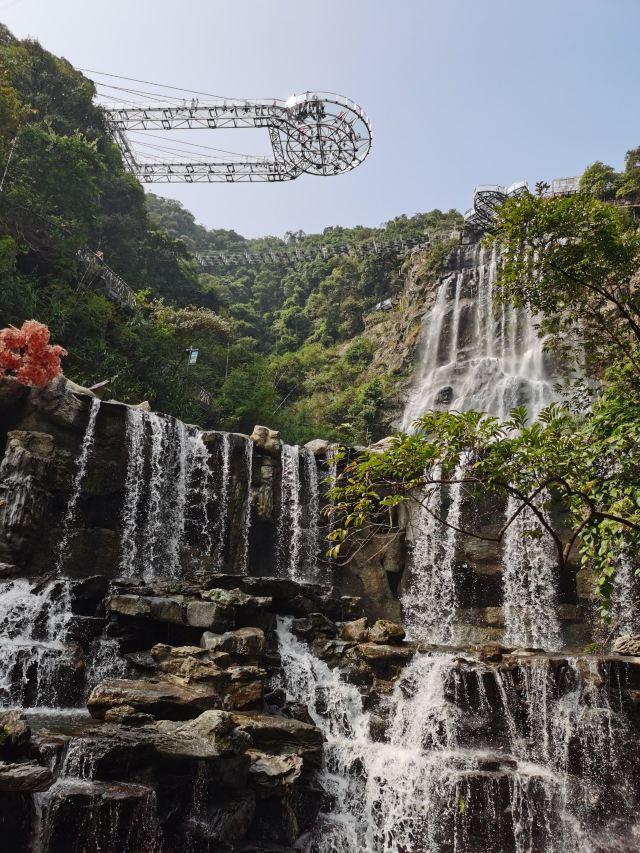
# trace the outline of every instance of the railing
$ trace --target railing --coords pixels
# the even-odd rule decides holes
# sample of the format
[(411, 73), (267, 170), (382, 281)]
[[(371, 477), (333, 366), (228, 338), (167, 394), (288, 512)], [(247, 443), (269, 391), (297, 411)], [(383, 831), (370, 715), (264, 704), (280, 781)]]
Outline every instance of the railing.
[(107, 296), (122, 307), (132, 311), (138, 311), (139, 305), (135, 293), (127, 283), (105, 263), (103, 259), (97, 254), (88, 249), (80, 249), (77, 254), (79, 262), (86, 272), (96, 267), (97, 273), (96, 277), (101, 283)]

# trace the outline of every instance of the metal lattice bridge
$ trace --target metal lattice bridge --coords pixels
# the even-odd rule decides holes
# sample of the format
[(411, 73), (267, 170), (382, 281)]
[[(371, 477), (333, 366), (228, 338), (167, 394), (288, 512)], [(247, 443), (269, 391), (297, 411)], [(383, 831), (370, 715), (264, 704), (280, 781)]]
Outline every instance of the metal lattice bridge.
[[(137, 178), (144, 183), (195, 182), (276, 182), (293, 180), (303, 174), (328, 176), (346, 173), (362, 163), (372, 148), (372, 132), (369, 120), (360, 106), (340, 95), (308, 92), (282, 101), (238, 101), (218, 103), (202, 103), (196, 100), (150, 106), (135, 104), (105, 110), (111, 135), (120, 148), (127, 168)], [(158, 133), (189, 130), (244, 129), (266, 128), (270, 137), (272, 156), (239, 155), (234, 152), (219, 152), (232, 155), (218, 159), (184, 156), (184, 149), (174, 149), (180, 157), (170, 158), (171, 149), (153, 143)]]

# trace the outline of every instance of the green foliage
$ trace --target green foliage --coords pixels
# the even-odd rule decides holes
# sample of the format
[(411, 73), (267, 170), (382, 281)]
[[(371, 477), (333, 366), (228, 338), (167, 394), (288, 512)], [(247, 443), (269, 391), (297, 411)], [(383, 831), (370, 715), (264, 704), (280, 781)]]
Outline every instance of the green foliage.
[(568, 362), (570, 357), (579, 362), (584, 356), (588, 371), (597, 375), (603, 366), (617, 359), (628, 357), (640, 340), (640, 311), (637, 276), (640, 265), (640, 228), (625, 210), (589, 195), (582, 193), (565, 198), (548, 198), (529, 195), (509, 200), (501, 207), (493, 238), (502, 249), (498, 283), (502, 299), (530, 308), (534, 314), (541, 314), (540, 333), (552, 336), (552, 341)]
[[(560, 565), (567, 562), (573, 545), (577, 543), (584, 562), (594, 567), (602, 610), (605, 614), (617, 565), (640, 549), (640, 395), (621, 406), (615, 392), (609, 392), (596, 404), (592, 415), (578, 419), (564, 407), (555, 404), (542, 412), (538, 421), (528, 424), (524, 407), (514, 410), (505, 422), (476, 412), (429, 412), (418, 421), (416, 434), (396, 436), (390, 448), (382, 453), (365, 452), (350, 463), (333, 493), (340, 523), (333, 537), (339, 548), (349, 541), (352, 532), (366, 525), (372, 534), (388, 527), (388, 511), (402, 503), (425, 500), (425, 488), (436, 483), (461, 483), (470, 499), (479, 500), (488, 492), (516, 497), (519, 508), (507, 521), (494, 541), (500, 540), (523, 506), (529, 506), (556, 543)], [(552, 501), (560, 499), (568, 510), (572, 533), (564, 543), (545, 514)], [(464, 461), (464, 476), (455, 473)]]
[(581, 192), (593, 194), (605, 200), (617, 199), (625, 201), (637, 201), (640, 197), (640, 146), (627, 152), (625, 158), (625, 169), (621, 172), (616, 172), (614, 168), (598, 161), (587, 168), (580, 179), (580, 188)]
[[(280, 428), (288, 441), (305, 441), (318, 435), (357, 442), (378, 438), (388, 430), (389, 383), (372, 364), (374, 348), (365, 331), (365, 318), (377, 302), (395, 293), (406, 254), (393, 250), (371, 256), (340, 255), (337, 248), (373, 240), (413, 240), (450, 230), (461, 222), (455, 211), (400, 216), (378, 228), (328, 228), (320, 235), (291, 231), (284, 240), (270, 236), (250, 241), (230, 230), (206, 230), (180, 203), (150, 195), (124, 170), (119, 151), (107, 134), (102, 110), (94, 103), (94, 85), (67, 62), (48, 53), (37, 42), (16, 40), (5, 28), (0, 29), (0, 162), (5, 166), (14, 147), (0, 204), (0, 314), (4, 321), (19, 324), (32, 317), (48, 324), (56, 341), (70, 351), (65, 370), (76, 380), (87, 384), (109, 377), (112, 394), (129, 402), (147, 398), (152, 406), (187, 419), (249, 431), (258, 420)], [(102, 253), (106, 262), (139, 293), (140, 311), (132, 317), (105, 298), (95, 269), (90, 275), (78, 268), (77, 251), (83, 246)], [(316, 250), (315, 258), (290, 264), (255, 263), (203, 272), (192, 255), (196, 251), (281, 250)], [(213, 408), (205, 411), (195, 398), (201, 386), (213, 396)], [(192, 344), (200, 349), (198, 364), (187, 369), (184, 350)]]

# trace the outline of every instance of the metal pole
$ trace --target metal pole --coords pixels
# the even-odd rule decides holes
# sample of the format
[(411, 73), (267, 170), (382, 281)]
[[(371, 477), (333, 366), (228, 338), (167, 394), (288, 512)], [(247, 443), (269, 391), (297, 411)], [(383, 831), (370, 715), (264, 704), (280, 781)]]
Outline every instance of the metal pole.
[(17, 137), (14, 137), (8, 158), (2, 178), (0, 182), (0, 192), (2, 192), (10, 163), (12, 158), (17, 139)]

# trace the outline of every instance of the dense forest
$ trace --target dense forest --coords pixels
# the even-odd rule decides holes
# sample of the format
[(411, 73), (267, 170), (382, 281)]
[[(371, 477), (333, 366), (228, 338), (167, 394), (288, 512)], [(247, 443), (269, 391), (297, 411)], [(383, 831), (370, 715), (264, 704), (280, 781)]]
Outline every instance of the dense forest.
[[(407, 255), (394, 250), (364, 257), (330, 254), (294, 263), (264, 263), (203, 271), (193, 252), (215, 249), (251, 249), (353, 245), (376, 237), (389, 240), (422, 238), (426, 232), (444, 233), (461, 222), (456, 211), (401, 216), (378, 228), (328, 228), (320, 235), (292, 234), (249, 241), (232, 231), (204, 229), (182, 205), (150, 195), (124, 170), (119, 150), (110, 138), (90, 80), (33, 41), (17, 41), (4, 27), (0, 32), (0, 157), (5, 175), (0, 196), (0, 317), (4, 326), (34, 317), (50, 326), (53, 340), (70, 351), (64, 367), (68, 376), (85, 385), (108, 379), (111, 396), (131, 402), (147, 399), (153, 407), (192, 421), (246, 431), (259, 421), (281, 429), (290, 441), (305, 441), (317, 434), (352, 442), (381, 437), (390, 428), (385, 414), (391, 376), (369, 370), (373, 345), (363, 333), (365, 317), (375, 304), (401, 287), (401, 269)], [(79, 250), (95, 251), (137, 293), (138, 309), (130, 312), (106, 297), (98, 269), (80, 264)], [(198, 364), (188, 367), (185, 352), (190, 345), (199, 349)], [(203, 404), (197, 395), (204, 387), (212, 403)]]

